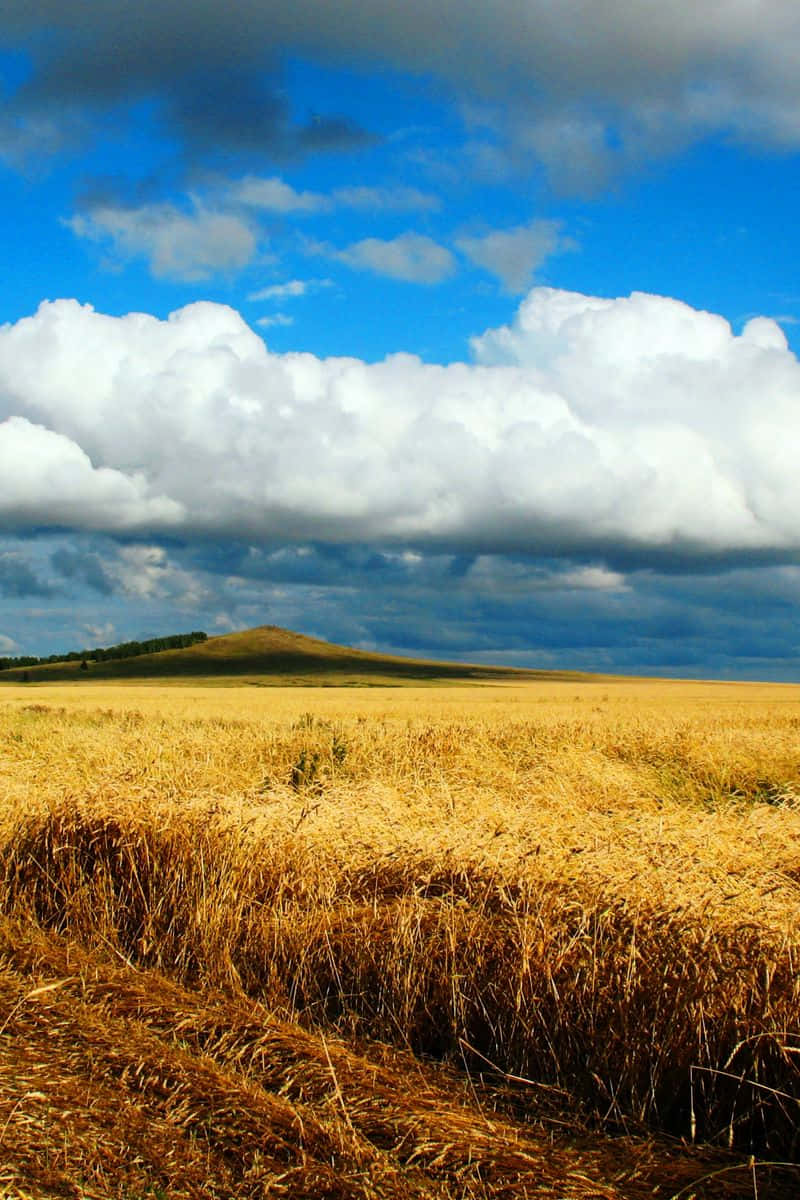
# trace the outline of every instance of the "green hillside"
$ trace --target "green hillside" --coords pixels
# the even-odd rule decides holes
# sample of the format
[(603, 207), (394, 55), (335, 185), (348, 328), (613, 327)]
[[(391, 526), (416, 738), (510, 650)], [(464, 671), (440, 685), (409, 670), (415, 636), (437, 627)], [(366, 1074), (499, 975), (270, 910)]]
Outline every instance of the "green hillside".
[(506, 681), (548, 678), (578, 679), (584, 677), (574, 672), (526, 671), (503, 667), (479, 666), (431, 661), (376, 654), (334, 644), (270, 625), (212, 638), (189, 647), (123, 659), (89, 663), (85, 670), (79, 662), (65, 662), (0, 671), (0, 682), (65, 682), (69, 681), (170, 679), (218, 682), (224, 681), (284, 684), (305, 684), (372, 685), (429, 682)]

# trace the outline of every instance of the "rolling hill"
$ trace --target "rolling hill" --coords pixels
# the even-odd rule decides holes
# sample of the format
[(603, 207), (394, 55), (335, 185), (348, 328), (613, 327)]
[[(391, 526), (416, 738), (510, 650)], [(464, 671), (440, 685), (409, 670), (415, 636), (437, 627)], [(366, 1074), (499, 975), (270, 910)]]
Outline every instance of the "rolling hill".
[(229, 681), (270, 684), (393, 685), (426, 682), (437, 683), (523, 681), (527, 679), (574, 679), (587, 678), (576, 672), (540, 671), (424, 660), (378, 654), (338, 645), (272, 625), (268, 625), (212, 638), (189, 647), (116, 660), (90, 662), (86, 671), (79, 662), (64, 662), (0, 671), (0, 682), (47, 682), (169, 679), (217, 682)]

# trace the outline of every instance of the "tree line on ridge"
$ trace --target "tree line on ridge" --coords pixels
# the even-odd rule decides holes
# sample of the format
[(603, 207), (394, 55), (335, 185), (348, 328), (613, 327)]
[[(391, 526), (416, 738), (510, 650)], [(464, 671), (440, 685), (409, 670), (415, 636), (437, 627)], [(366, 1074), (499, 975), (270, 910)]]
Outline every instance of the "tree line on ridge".
[(167, 650), (182, 649), (207, 640), (208, 635), (202, 631), (193, 632), (160, 637), (139, 641), (129, 641), (103, 648), (86, 649), (42, 657), (32, 656), (0, 657), (0, 671), (65, 662), (99, 662), (133, 657)]

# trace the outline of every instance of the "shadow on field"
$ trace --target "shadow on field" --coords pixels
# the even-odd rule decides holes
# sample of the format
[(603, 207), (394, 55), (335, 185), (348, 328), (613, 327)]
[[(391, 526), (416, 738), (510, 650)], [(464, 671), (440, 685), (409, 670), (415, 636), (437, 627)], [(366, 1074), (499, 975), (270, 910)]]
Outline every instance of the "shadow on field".
[[(253, 1194), (252, 1187), (284, 1186), (289, 1196), (534, 1197), (617, 1200), (658, 1196), (753, 1197), (797, 1196), (798, 1172), (742, 1165), (742, 1153), (792, 1161), (797, 1155), (798, 1056), (780, 1035), (794, 1012), (794, 979), (778, 965), (765, 983), (750, 968), (759, 951), (757, 931), (713, 932), (678, 914), (632, 912), (607, 897), (545, 879), (509, 887), (484, 874), (395, 858), (359, 875), (315, 873), (313, 850), (295, 830), (278, 842), (253, 844), (242, 831), (219, 825), (212, 810), (154, 821), (135, 811), (113, 817), (75, 805), (19, 821), (3, 851), (4, 920), (1, 937), (5, 1069), (19, 1073), (22, 1103), (8, 1112), (3, 1144), (14, 1169), (31, 1174), (37, 1140), (44, 1138), (53, 1162), (40, 1180), (69, 1178), (75, 1162), (117, 1162), (140, 1188), (143, 1168), (169, 1194)], [(63, 1165), (48, 1121), (60, 1105), (69, 1114), (72, 1164)], [(740, 1158), (671, 1145), (653, 1131), (686, 1138), (693, 1128), (698, 1140), (733, 1147)], [(182, 1193), (166, 1180), (180, 1162)], [(135, 1147), (127, 1166), (113, 1147)], [(180, 1138), (170, 1159), (166, 1149), (177, 1129)]]

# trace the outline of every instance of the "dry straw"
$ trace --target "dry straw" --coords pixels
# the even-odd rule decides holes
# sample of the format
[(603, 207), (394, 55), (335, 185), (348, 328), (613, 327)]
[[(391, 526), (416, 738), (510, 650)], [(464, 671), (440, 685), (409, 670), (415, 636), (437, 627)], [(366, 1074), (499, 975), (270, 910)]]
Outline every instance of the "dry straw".
[[(2, 812), (6, 961), (3, 1045), (22, 1083), (3, 1073), (4, 1115), (19, 1178), (0, 1179), (8, 1190), (34, 1178), (26, 1145), (45, 1135), (56, 1080), (65, 1112), (82, 1112), (59, 1170), (70, 1180), (89, 1141), (139, 1150), (103, 1150), (85, 1195), (102, 1179), (103, 1153), (172, 1195), (499, 1196), (666, 1197), (708, 1174), (697, 1196), (793, 1195), (798, 1175), (758, 1165), (764, 1157), (795, 1160), (798, 1106), (798, 938), (800, 706), (792, 690), (570, 685), (403, 694), (198, 692), (188, 712), (183, 691), (98, 688), (73, 703), (68, 689), (18, 690), (0, 712), (6, 806)], [(730, 1149), (739, 1157), (710, 1163), (711, 1150), (669, 1152), (653, 1131)], [(185, 1165), (167, 1170), (172, 1127), (183, 1129)], [(121, 1088), (125, 1099), (107, 1130), (98, 1116)], [(248, 1158), (253, 1180), (223, 1176), (237, 1156)], [(152, 1116), (154, 1163), (136, 1166)], [(69, 1107), (89, 1077), (97, 1106)], [(56, 1065), (45, 1088), (40, 1063), (49, 1044)], [(216, 1154), (214, 1186), (196, 1173)]]

